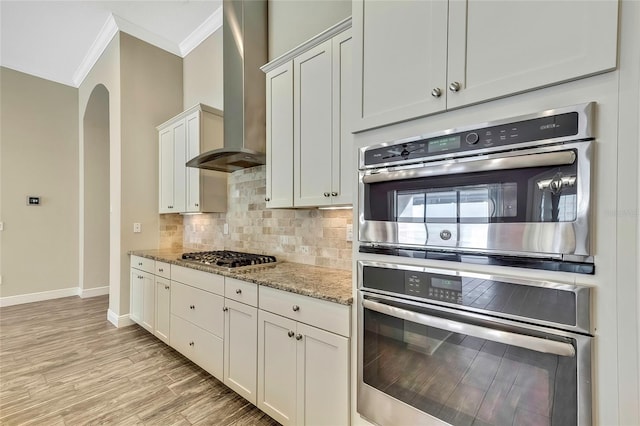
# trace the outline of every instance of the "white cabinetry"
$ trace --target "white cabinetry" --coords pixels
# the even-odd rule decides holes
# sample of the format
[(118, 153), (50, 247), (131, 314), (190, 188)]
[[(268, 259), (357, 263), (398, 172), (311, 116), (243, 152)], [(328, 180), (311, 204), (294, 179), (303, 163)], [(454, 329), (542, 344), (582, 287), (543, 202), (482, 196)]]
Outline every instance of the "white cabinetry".
[(260, 286), (258, 321), (258, 407), (284, 425), (349, 424), (349, 307)]
[(334, 205), (347, 205), (352, 203), (352, 142), (350, 123), (351, 111), (351, 20), (347, 19), (262, 68), (267, 74), (267, 207), (308, 207)]
[(226, 173), (186, 167), (185, 163), (203, 152), (223, 147), (223, 119), (221, 110), (199, 104), (158, 126), (160, 147), (159, 170), (159, 213), (211, 212), (226, 212)]
[(156, 263), (152, 260), (135, 256), (131, 256), (130, 263), (131, 267), (130, 294), (130, 319), (150, 332), (154, 333), (155, 301), (155, 278), (153, 274)]
[(224, 383), (253, 404), (257, 403), (257, 320), (258, 312), (257, 305), (258, 291), (256, 284), (225, 277), (225, 309), (224, 356)]
[(171, 289), (171, 285), (170, 280), (165, 278), (156, 276), (155, 279), (155, 291), (156, 297), (155, 312), (154, 335), (165, 343), (170, 345), (170, 311)]
[(372, 0), (354, 0), (353, 5), (356, 102), (355, 132), (530, 90), (610, 70), (616, 68), (618, 5), (616, 1), (541, 2), (529, 0), (513, 2), (490, 2), (482, 0), (439, 0), (412, 2), (383, 2)]
[(171, 272), (171, 294), (170, 305), (171, 316), (170, 339), (171, 345), (177, 350), (217, 378), (223, 380), (224, 294), (224, 277), (217, 275), (178, 266), (173, 266)]

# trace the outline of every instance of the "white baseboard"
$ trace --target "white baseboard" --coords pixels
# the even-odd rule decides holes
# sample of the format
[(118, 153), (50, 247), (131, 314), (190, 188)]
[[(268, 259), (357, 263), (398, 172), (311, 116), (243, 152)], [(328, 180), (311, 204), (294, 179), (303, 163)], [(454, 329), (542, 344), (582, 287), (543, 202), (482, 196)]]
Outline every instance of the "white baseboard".
[(35, 302), (73, 296), (77, 296), (79, 293), (79, 287), (71, 287), (69, 288), (61, 289), (49, 291), (4, 297), (0, 297), (0, 307), (10, 306), (15, 305)]
[(135, 324), (134, 323), (128, 314), (119, 316), (110, 309), (109, 308), (107, 316), (108, 321), (118, 328), (127, 326)]
[(54, 299), (73, 296), (79, 296), (83, 298), (87, 298), (92, 297), (109, 294), (109, 287), (107, 286), (88, 289), (81, 289), (78, 287), (72, 287), (63, 289), (19, 295), (3, 297), (0, 297), (0, 307), (16, 305)]
[(80, 289), (79, 292), (79, 296), (82, 298), (87, 298), (105, 295), (109, 294), (109, 286), (102, 286), (104, 287), (99, 287), (87, 289)]

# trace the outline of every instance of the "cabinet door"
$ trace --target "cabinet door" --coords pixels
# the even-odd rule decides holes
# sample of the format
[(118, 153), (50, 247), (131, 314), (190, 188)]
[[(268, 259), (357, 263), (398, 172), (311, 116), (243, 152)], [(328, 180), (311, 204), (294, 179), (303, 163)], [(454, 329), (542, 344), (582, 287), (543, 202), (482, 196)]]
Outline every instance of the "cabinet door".
[(143, 272), (137, 269), (131, 268), (130, 291), (130, 319), (138, 324), (142, 324), (143, 312), (143, 304), (144, 282)]
[(159, 132), (159, 193), (159, 213), (170, 213), (174, 212), (173, 208), (174, 202), (174, 156), (173, 133), (172, 128), (167, 128)]
[(298, 322), (296, 338), (298, 344), (297, 357), (297, 415), (298, 423), (309, 426), (314, 425), (345, 425), (349, 423), (349, 339)]
[(258, 310), (258, 407), (284, 426), (296, 424), (296, 341), (294, 337), (297, 322), (280, 316), (260, 310)]
[(174, 201), (172, 210), (170, 211), (176, 213), (185, 212), (185, 202), (186, 198), (185, 194), (186, 184), (186, 134), (185, 121), (182, 120), (172, 126), (174, 161)]
[(448, 93), (447, 107), (452, 108), (520, 92), (613, 69), (616, 65), (617, 45), (618, 2), (614, 1), (506, 1), (467, 0), (450, 2), (449, 21), (448, 84), (460, 83), (460, 91)]
[(331, 168), (332, 120), (332, 42), (329, 40), (300, 55), (294, 59), (294, 194), (294, 206), (305, 207), (331, 204)]
[(150, 332), (154, 334), (155, 310), (155, 276), (148, 273), (142, 273), (143, 279), (142, 278), (143, 290), (143, 302), (142, 321), (140, 325)]
[(256, 393), (257, 387), (257, 336), (258, 332), (257, 313), (257, 308), (253, 307), (227, 299), (225, 299), (225, 323), (224, 346), (224, 383), (246, 399), (255, 405), (257, 401)]
[[(185, 118), (186, 132), (186, 140), (185, 144), (186, 152), (185, 156), (186, 162), (200, 154), (200, 111), (197, 111)], [(186, 174), (186, 201), (185, 212), (200, 212), (200, 170), (196, 168), (187, 167), (183, 164)]]
[(170, 344), (170, 299), (171, 291), (170, 280), (156, 276), (155, 280), (156, 292), (155, 314), (154, 335), (167, 344)]
[(332, 171), (331, 198), (332, 204), (352, 204), (352, 189), (354, 185), (356, 165), (353, 156), (353, 137), (351, 131), (353, 112), (353, 80), (352, 57), (352, 31), (349, 29), (334, 37), (332, 42), (333, 66), (333, 123), (332, 146)]
[(288, 62), (266, 74), (266, 142), (267, 148), (266, 183), (266, 204), (268, 208), (287, 207), (293, 207), (293, 62)]
[(421, 1), (405, 1), (353, 0), (353, 14), (356, 105), (356, 113), (353, 130), (358, 131), (406, 120), (443, 110), (445, 106), (445, 96), (433, 97), (432, 90), (438, 89), (444, 94), (446, 81), (447, 51), (447, 14), (448, 2), (443, 0)]

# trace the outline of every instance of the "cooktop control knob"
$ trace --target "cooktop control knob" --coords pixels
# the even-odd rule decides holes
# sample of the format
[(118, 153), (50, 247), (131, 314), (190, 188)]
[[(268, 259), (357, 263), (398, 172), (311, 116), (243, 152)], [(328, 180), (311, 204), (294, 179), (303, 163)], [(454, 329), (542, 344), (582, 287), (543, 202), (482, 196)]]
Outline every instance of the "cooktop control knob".
[(476, 144), (479, 140), (479, 137), (477, 133), (473, 132), (472, 132), (466, 135), (466, 142), (470, 145)]

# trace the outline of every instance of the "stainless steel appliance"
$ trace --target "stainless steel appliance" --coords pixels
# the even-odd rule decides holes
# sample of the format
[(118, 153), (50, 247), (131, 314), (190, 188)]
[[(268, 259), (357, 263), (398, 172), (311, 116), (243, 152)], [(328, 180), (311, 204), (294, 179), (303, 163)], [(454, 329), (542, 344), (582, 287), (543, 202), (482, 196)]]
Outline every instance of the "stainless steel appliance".
[(183, 253), (181, 257), (184, 260), (189, 261), (226, 268), (234, 268), (272, 263), (276, 262), (275, 256), (240, 252), (224, 250), (218, 251), (210, 251)]
[(405, 265), (360, 261), (358, 265), (358, 412), (364, 417), (380, 425), (436, 424), (440, 422), (456, 425), (591, 425), (591, 359), (590, 288), (581, 286), (525, 280)]
[[(497, 255), (518, 258), (541, 259), (540, 264), (549, 269), (565, 270), (561, 262), (593, 265), (590, 233), (591, 171), (593, 136), (592, 127), (595, 103), (588, 103), (510, 119), (457, 128), (409, 139), (379, 144), (361, 149), (359, 157), (359, 237), (361, 251), (422, 257), (421, 251)], [(593, 272), (592, 267), (586, 267), (586, 273)]]

